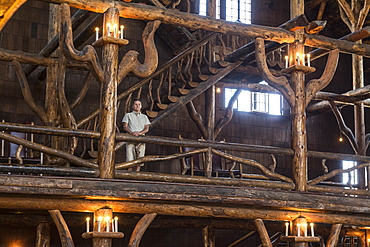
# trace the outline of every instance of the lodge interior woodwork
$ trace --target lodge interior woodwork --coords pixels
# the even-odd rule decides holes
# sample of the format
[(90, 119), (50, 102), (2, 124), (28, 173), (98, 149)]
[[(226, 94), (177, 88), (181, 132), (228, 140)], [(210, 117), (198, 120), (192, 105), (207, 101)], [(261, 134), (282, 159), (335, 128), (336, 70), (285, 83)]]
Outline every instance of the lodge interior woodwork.
[[(370, 139), (368, 131), (369, 114), (370, 0), (277, 0), (251, 1), (251, 24), (225, 21), (226, 12), (221, 8), (220, 19), (215, 19), (215, 1), (208, 1), (208, 17), (199, 15), (199, 1), (142, 0), (122, 1), (27, 0), (7, 0), (0, 3), (0, 142), (0, 247), (47, 246), (159, 246), (163, 247), (202, 246), (370, 246), (369, 167), (368, 146)], [(244, 89), (254, 93), (278, 93), (282, 96), (281, 115), (277, 116), (258, 111), (244, 112), (234, 109), (233, 104)], [(150, 132), (145, 136), (136, 137), (123, 132), (121, 121), (134, 98), (143, 99), (143, 111), (151, 120)], [(125, 142), (145, 142), (147, 147), (145, 158), (125, 162)], [(226, 88), (236, 89), (229, 103), (225, 104)], [(356, 161), (354, 167), (343, 168), (342, 161)], [(140, 172), (127, 170), (145, 163)], [(350, 177), (347, 183), (342, 182), (343, 175)], [(228, 0), (220, 0), (222, 7)], [(354, 175), (358, 181), (351, 182)]]

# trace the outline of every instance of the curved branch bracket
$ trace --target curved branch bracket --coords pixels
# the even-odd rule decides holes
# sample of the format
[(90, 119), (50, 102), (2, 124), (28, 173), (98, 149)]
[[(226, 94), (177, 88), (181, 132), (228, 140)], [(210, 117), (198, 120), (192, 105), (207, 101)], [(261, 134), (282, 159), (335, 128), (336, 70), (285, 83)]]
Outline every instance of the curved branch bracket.
[(64, 54), (68, 59), (88, 63), (91, 70), (99, 82), (103, 82), (103, 70), (100, 63), (98, 56), (94, 48), (90, 45), (85, 46), (82, 51), (79, 51), (73, 46), (72, 29), (70, 14), (70, 8), (68, 4), (65, 3), (61, 5), (61, 23), (60, 46)]
[(277, 77), (273, 76), (269, 69), (267, 64), (266, 61), (266, 57), (264, 44), (264, 40), (261, 38), (256, 38), (255, 43), (255, 48), (256, 62), (261, 74), (262, 78), (271, 86), (275, 88), (279, 91), (280, 91), (291, 107), (295, 105), (295, 94), (289, 83), (288, 79), (286, 77), (282, 76)]
[(150, 213), (152, 214), (147, 214), (142, 217), (136, 225), (130, 238), (129, 242), (127, 246), (130, 247), (138, 247), (143, 236), (145, 232), (151, 223), (157, 215), (156, 213)]
[(326, 65), (325, 69), (322, 75), (319, 79), (313, 79), (308, 82), (305, 90), (306, 92), (306, 106), (308, 105), (317, 92), (326, 87), (331, 81), (335, 73), (337, 67), (339, 56), (339, 51), (340, 50), (337, 49), (330, 51), (329, 56)]

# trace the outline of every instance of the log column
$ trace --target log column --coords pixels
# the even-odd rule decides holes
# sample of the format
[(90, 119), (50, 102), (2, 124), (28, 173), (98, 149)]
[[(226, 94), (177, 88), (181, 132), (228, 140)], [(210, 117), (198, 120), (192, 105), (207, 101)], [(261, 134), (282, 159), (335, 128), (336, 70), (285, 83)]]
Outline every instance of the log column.
[[(295, 236), (299, 236), (303, 237), (307, 235), (307, 221), (305, 217), (299, 217), (294, 220), (293, 219), (292, 234)], [(308, 247), (308, 242), (293, 242), (293, 247)]]
[[(307, 147), (306, 124), (306, 115), (305, 104), (306, 100), (305, 87), (305, 80), (304, 71), (297, 70), (292, 72), (291, 77), (291, 85), (295, 94), (295, 103), (291, 110), (292, 110), (292, 146), (294, 153), (292, 164), (292, 173), (295, 184), (295, 190), (300, 191), (306, 191), (307, 187)], [(299, 29), (295, 31), (295, 42), (289, 45), (289, 55), (291, 64), (295, 65), (299, 64), (303, 65), (301, 59), (304, 52), (304, 29)], [(291, 19), (292, 19), (304, 13), (304, 0), (291, 0)]]
[[(107, 218), (112, 219), (113, 215), (113, 213), (112, 209), (108, 208), (102, 208), (94, 212), (94, 218), (93, 231), (96, 232), (107, 232), (107, 225), (111, 224), (106, 220)], [(94, 238), (93, 239), (93, 247), (111, 247), (112, 245), (112, 238), (106, 237), (96, 237)], [(111, 227), (110, 225), (109, 228)]]
[[(98, 147), (98, 159), (101, 178), (114, 178), (114, 164), (115, 152), (114, 148), (115, 140), (115, 131), (117, 106), (117, 85), (119, 45), (112, 43), (107, 43), (103, 45), (103, 52), (102, 57), (103, 63), (104, 77), (101, 86), (101, 95), (100, 118), (101, 138), (100, 136)], [(114, 32), (114, 27), (116, 27), (116, 32), (118, 32), (119, 22), (119, 13), (117, 8), (109, 8), (104, 15), (103, 28), (103, 36), (111, 36)]]

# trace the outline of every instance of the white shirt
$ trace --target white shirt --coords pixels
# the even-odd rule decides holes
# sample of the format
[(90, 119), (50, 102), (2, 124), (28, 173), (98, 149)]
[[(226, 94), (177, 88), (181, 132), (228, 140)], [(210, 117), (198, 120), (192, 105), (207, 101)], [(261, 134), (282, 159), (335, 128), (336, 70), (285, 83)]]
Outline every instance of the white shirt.
[(150, 125), (150, 122), (148, 118), (145, 114), (143, 114), (140, 112), (133, 112), (135, 111), (128, 113), (123, 117), (122, 122), (127, 123), (128, 123), (128, 128), (133, 132), (139, 132), (143, 130), (145, 126), (146, 125)]

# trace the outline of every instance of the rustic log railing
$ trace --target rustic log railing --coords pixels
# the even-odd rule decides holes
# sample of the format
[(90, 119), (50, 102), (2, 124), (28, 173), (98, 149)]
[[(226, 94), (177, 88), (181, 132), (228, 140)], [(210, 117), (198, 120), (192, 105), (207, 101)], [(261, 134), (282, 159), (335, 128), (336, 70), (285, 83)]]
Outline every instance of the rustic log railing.
[[(118, 133), (115, 141), (145, 142), (149, 144), (189, 147), (198, 148), (188, 152), (171, 154), (166, 156), (148, 155), (140, 159), (115, 165), (116, 171), (116, 178), (147, 180), (170, 180), (176, 182), (183, 182), (217, 184), (224, 184), (286, 189), (290, 190), (294, 188), (292, 179), (274, 171), (279, 169), (279, 162), (277, 162), (277, 167), (273, 170), (268, 168), (267, 164), (262, 164), (255, 160), (246, 158), (251, 153), (278, 154), (282, 156), (293, 156), (293, 149), (273, 147), (201, 140), (196, 141), (183, 139), (148, 136), (142, 137), (136, 137), (125, 134)], [(99, 173), (97, 165), (91, 161), (54, 149), (39, 144), (22, 139), (13, 136), (7, 133), (8, 131), (23, 132), (42, 135), (75, 136), (92, 140), (97, 140), (100, 136), (99, 132), (83, 130), (70, 130), (58, 128), (16, 124), (0, 123), (0, 139), (4, 140), (5, 146), (10, 142), (47, 154), (66, 159), (70, 162), (71, 167), (49, 167), (39, 163), (35, 164), (27, 164), (27, 159), (24, 160), (24, 164), (20, 164), (13, 160), (9, 165), (7, 155), (3, 156), (1, 160), (0, 172), (20, 174), (42, 174), (90, 177), (98, 177)], [(135, 166), (144, 162), (165, 162), (171, 160), (179, 160), (177, 164), (180, 168), (180, 159), (201, 153), (207, 152), (208, 148), (211, 148), (213, 155), (218, 155), (230, 161), (239, 163), (259, 169), (258, 174), (254, 178), (252, 173), (248, 180), (236, 178), (232, 179), (213, 178), (209, 179), (195, 176), (189, 179), (189, 176), (169, 174), (165, 175), (163, 174), (127, 173), (121, 169)], [(355, 155), (312, 151), (308, 151), (307, 155), (311, 158), (332, 160), (336, 161), (345, 160), (350, 160), (361, 162), (359, 165), (348, 169), (334, 169), (308, 181), (307, 185), (308, 191), (313, 191), (323, 193), (338, 193), (342, 194), (370, 196), (370, 191), (363, 189), (348, 189), (349, 185), (336, 183), (336, 186), (326, 186), (330, 180), (334, 179), (344, 173), (348, 173), (355, 170), (370, 166), (370, 157)], [(243, 157), (232, 155), (232, 151), (236, 151), (243, 152)], [(262, 175), (266, 179), (271, 180), (261, 180)], [(218, 151), (220, 150), (225, 150), (228, 152)], [(168, 165), (173, 165), (173, 162)]]

